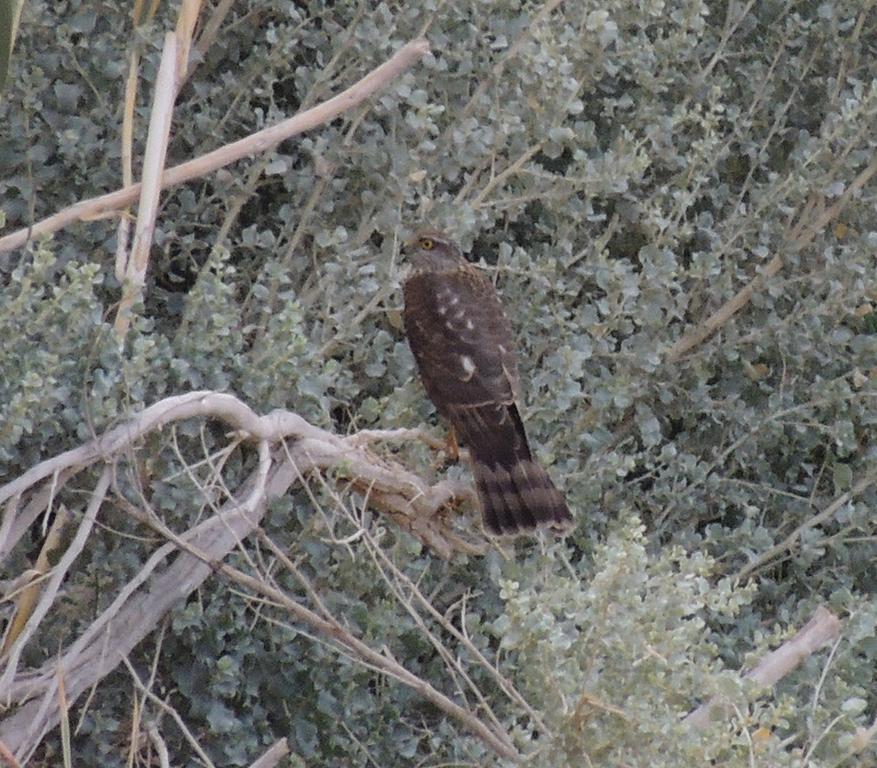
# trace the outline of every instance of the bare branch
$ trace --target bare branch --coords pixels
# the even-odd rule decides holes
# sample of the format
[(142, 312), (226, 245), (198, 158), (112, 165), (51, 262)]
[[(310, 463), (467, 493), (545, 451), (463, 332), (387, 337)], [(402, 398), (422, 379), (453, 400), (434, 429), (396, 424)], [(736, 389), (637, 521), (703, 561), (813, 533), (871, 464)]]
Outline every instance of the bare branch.
[(0, 563), (4, 562), (17, 543), (41, 514), (48, 514), (52, 511), (55, 498), (70, 477), (74, 475), (77, 470), (68, 470), (54, 474), (50, 482), (46, 483), (38, 492), (32, 494), (23, 510), (18, 511), (17, 505), (19, 500), (16, 496), (8, 499), (2, 525), (0, 525)]
[(176, 709), (169, 705), (143, 684), (134, 668), (128, 659), (122, 659), (138, 690), (147, 698), (172, 717), (177, 725), (192, 748), (208, 768), (216, 768), (209, 758)]
[(690, 351), (701, 344), (726, 323), (739, 311), (750, 302), (754, 293), (761, 288), (765, 281), (776, 275), (782, 268), (784, 263), (782, 258), (778, 253), (770, 261), (749, 283), (698, 326), (681, 337), (670, 349), (666, 358), (668, 362), (674, 363)]
[(155, 83), (155, 90), (144, 158), (137, 220), (133, 244), (124, 271), (123, 294), (116, 314), (115, 331), (118, 337), (123, 338), (130, 323), (130, 310), (139, 297), (144, 283), (154, 232), (161, 189), (161, 177), (164, 169), (172, 119), (174, 102), (177, 92), (176, 85), (179, 48), (176, 33), (168, 32), (165, 37), (161, 60)]
[(178, 92), (188, 75), (190, 53), (195, 28), (203, 0), (183, 0), (180, 5), (175, 32), (178, 47), (175, 80), (175, 90)]
[(433, 450), (443, 450), (446, 445), (444, 441), (431, 435), (427, 432), (418, 428), (400, 428), (391, 430), (371, 429), (361, 430), (348, 438), (356, 444), (366, 444), (370, 442), (387, 441), (396, 441), (407, 442), (413, 440), (421, 441)]
[[(234, 0), (221, 0), (212, 10), (210, 17), (204, 25), (194, 46), (199, 58), (204, 58), (217, 38), (220, 30), (225, 19), (234, 4)], [(187, 64), (185, 78), (188, 79), (193, 73), (198, 63), (194, 62)]]
[[(365, 541), (370, 553), (383, 564), (375, 563), (383, 573), (384, 568), (392, 574), (394, 580), (398, 582), (400, 593), (403, 586), (411, 595), (407, 600), (400, 597), (401, 602), (410, 610), (414, 611), (413, 600), (419, 603), (426, 612), (452, 636), (465, 647), (469, 654), (486, 670), (507, 696), (525, 711), (542, 733), (550, 734), (551, 730), (543, 720), (541, 716), (524, 698), (511, 682), (501, 674), (498, 668), (487, 659), (481, 651), (465, 634), (465, 620), (462, 614), (460, 619), (462, 631), (457, 629), (452, 622), (440, 613), (412, 580), (393, 563), (384, 550), (375, 543), (370, 536), (366, 535)], [(386, 576), (388, 585), (394, 588), (393, 582)]]
[(165, 742), (159, 731), (156, 723), (153, 722), (147, 725), (147, 732), (152, 743), (156, 751), (160, 768), (170, 768), (170, 762), (168, 750)]
[[(819, 606), (807, 624), (793, 637), (765, 656), (756, 667), (744, 675), (744, 679), (752, 681), (762, 686), (769, 686), (774, 684), (796, 668), (799, 664), (827, 643), (837, 638), (840, 634), (841, 624), (839, 619), (825, 607)], [(714, 710), (721, 706), (721, 701), (714, 698), (694, 710), (685, 718), (685, 722), (696, 728), (704, 728), (711, 722)]]
[(298, 620), (304, 622), (322, 634), (331, 638), (362, 660), (413, 689), (440, 709), (462, 722), (502, 757), (513, 759), (520, 757), (506, 734), (496, 732), (467, 710), (459, 706), (429, 684), (409, 671), (390, 656), (388, 650), (380, 654), (354, 636), (333, 617), (324, 618), (264, 582), (228, 565), (220, 564), (217, 568), (219, 572), (239, 584), (278, 603)]
[[(466, 541), (455, 534), (436, 514), (441, 509), (462, 500), (472, 498), (469, 486), (448, 479), (431, 486), (396, 463), (376, 456), (360, 445), (356, 434), (343, 438), (314, 426), (293, 412), (278, 410), (261, 417), (233, 395), (208, 391), (199, 391), (164, 399), (149, 407), (126, 423), (83, 445), (40, 463), (0, 489), (0, 504), (31, 489), (41, 481), (57, 473), (85, 468), (99, 460), (108, 460), (120, 456), (146, 434), (170, 423), (194, 417), (210, 417), (220, 419), (253, 439), (275, 444), (287, 438), (296, 439), (292, 458), (298, 471), (304, 474), (315, 469), (334, 469), (349, 479), (358, 491), (369, 494), (371, 504), (444, 557), (449, 557), (453, 551), (484, 552), (484, 545)], [(260, 472), (263, 479), (270, 470), (261, 459)], [(293, 473), (283, 491), (298, 478)], [(282, 457), (275, 456), (271, 461), (281, 461)]]
[(62, 546), (61, 534), (72, 516), (65, 506), (61, 505), (44, 540), (39, 554), (33, 568), (27, 572), (32, 575), (30, 583), (21, 588), (20, 594), (17, 599), (15, 615), (7, 627), (0, 652), (0, 659), (5, 656), (32, 614), (33, 608), (40, 594), (43, 582), (52, 569), (50, 561), (50, 557)]
[[(65, 669), (67, 694), (71, 702), (118, 666), (138, 643), (151, 633), (169, 610), (201, 585), (212, 573), (210, 566), (188, 554), (182, 554), (163, 570), (157, 568), (177, 548), (169, 542), (158, 549), (135, 577), (93, 623), (63, 654), (59, 661)], [(0, 740), (21, 756), (34, 749), (44, 734), (58, 723), (54, 671), (56, 665), (52, 663), (31, 672), (17, 676), (8, 689), (0, 689), (0, 698), (22, 706), (0, 723)], [(179, 538), (192, 543), (216, 560), (223, 557), (251, 532), (264, 513), (264, 503), (251, 521), (234, 499), (223, 506), (221, 513), (206, 520)], [(275, 466), (266, 483), (266, 495), (287, 489), (292, 478), (287, 464)], [(241, 497), (245, 498), (255, 479), (241, 488)]]
[[(284, 140), (332, 121), (341, 114), (357, 106), (397, 77), (429, 52), (428, 41), (421, 38), (408, 43), (389, 59), (348, 89), (319, 105), (273, 126), (165, 171), (161, 180), (161, 190), (198, 178), (241, 159), (270, 150)], [(31, 237), (53, 233), (77, 221), (104, 216), (134, 202), (141, 191), (139, 183), (114, 192), (80, 202), (26, 228), (21, 229), (0, 239), (0, 254), (24, 245)]]
[[(675, 362), (704, 341), (724, 325), (739, 311), (750, 302), (754, 293), (762, 288), (765, 282), (776, 275), (784, 265), (783, 255), (778, 253), (770, 261), (750, 282), (700, 325), (689, 331), (673, 344), (666, 356), (666, 360), (671, 363)], [(856, 178), (834, 204), (819, 215), (811, 222), (811, 216), (813, 212), (813, 197), (806, 205), (789, 231), (788, 241), (790, 250), (798, 251), (805, 247), (832, 221), (837, 218), (850, 201), (867, 183), (877, 172), (877, 159), (874, 159)]]

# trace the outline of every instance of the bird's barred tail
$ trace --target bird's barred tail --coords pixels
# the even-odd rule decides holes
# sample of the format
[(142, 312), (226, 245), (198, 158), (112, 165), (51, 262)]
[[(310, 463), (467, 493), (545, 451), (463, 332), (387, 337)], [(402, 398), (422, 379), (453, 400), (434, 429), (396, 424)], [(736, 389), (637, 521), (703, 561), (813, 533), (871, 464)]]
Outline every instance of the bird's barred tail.
[(522, 421), (515, 405), (491, 404), (458, 410), (454, 420), (461, 438), (468, 445), (485, 527), (491, 533), (498, 535), (513, 535), (545, 526), (564, 532), (572, 526), (572, 517), (563, 495), (554, 485), (545, 469), (532, 458)]
[(489, 532), (498, 535), (511, 535), (532, 530), (538, 527), (549, 527), (564, 531), (572, 526), (572, 517), (564, 498), (560, 491), (555, 487), (546, 470), (533, 460), (521, 460), (512, 467), (482, 463), (476, 458), (473, 467), (485, 525)]

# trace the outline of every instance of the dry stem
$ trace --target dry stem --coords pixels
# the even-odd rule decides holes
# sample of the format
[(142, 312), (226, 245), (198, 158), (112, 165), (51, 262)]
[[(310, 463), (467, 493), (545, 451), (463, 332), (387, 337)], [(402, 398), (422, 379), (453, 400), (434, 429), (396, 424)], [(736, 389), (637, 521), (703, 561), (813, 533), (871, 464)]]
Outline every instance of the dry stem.
[(792, 550), (804, 532), (831, 519), (842, 507), (860, 495), (877, 481), (877, 469), (867, 474), (848, 491), (839, 496), (820, 512), (806, 520), (792, 531), (786, 538), (757, 557), (740, 569), (736, 576), (736, 581), (741, 582), (758, 569), (788, 551)]
[[(284, 140), (332, 121), (341, 114), (357, 106), (394, 79), (429, 52), (429, 43), (424, 39), (417, 39), (405, 45), (392, 57), (345, 91), (317, 106), (280, 123), (165, 171), (161, 179), (162, 190), (203, 176), (238, 160), (267, 151)], [(140, 184), (136, 184), (102, 196), (82, 201), (26, 228), (21, 229), (0, 239), (0, 254), (24, 245), (31, 237), (53, 233), (76, 221), (104, 216), (134, 202), (140, 193)]]
[(290, 752), (286, 739), (282, 738), (276, 742), (261, 756), (251, 764), (249, 768), (273, 768), (279, 763), (281, 759), (287, 756)]
[[(768, 263), (750, 282), (700, 325), (689, 331), (674, 344), (667, 353), (666, 360), (672, 364), (698, 346), (729, 321), (733, 316), (750, 302), (754, 293), (762, 287), (765, 282), (776, 275), (784, 265), (783, 254), (777, 253)], [(810, 221), (816, 207), (815, 198), (811, 198), (805, 206), (787, 235), (790, 251), (798, 251), (809, 245), (816, 236), (820, 232), (832, 221), (837, 218), (849, 202), (877, 172), (877, 159), (874, 159), (856, 178), (834, 204)]]
[(391, 656), (387, 650), (381, 653), (374, 650), (354, 636), (333, 617), (324, 618), (293, 600), (284, 593), (271, 587), (264, 582), (228, 565), (220, 564), (218, 568), (219, 572), (241, 585), (278, 603), (296, 618), (312, 627), (322, 635), (331, 638), (358, 658), (391, 677), (408, 686), (439, 708), (465, 724), (501, 756), (511, 759), (519, 757), (507, 734), (497, 732), (467, 710), (452, 701), (426, 681), (411, 673)]
[[(139, 297), (144, 284), (149, 255), (152, 244), (161, 188), (161, 179), (168, 147), (176, 88), (179, 47), (175, 33), (167, 33), (155, 85), (155, 91), (146, 147), (145, 151), (137, 221), (133, 244), (124, 269), (124, 287), (115, 322), (115, 330), (118, 337), (123, 339), (130, 323), (130, 310)], [(121, 265), (117, 263), (117, 271)]]
[[(805, 626), (793, 637), (765, 656), (754, 669), (745, 674), (744, 678), (766, 687), (774, 684), (796, 668), (802, 662), (825, 644), (837, 638), (840, 634), (841, 624), (839, 619), (825, 607), (819, 606)], [(685, 722), (696, 728), (704, 728), (710, 723), (714, 710), (723, 703), (718, 699), (714, 698), (694, 710), (686, 717)]]

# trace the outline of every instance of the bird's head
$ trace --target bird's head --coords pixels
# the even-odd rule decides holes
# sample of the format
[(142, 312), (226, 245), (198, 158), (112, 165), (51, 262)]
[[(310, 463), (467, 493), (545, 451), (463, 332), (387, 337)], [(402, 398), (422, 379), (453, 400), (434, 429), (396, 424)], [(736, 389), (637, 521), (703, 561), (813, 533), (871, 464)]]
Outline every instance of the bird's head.
[(464, 257), (458, 245), (447, 236), (439, 232), (431, 230), (422, 230), (404, 244), (403, 251), (410, 260), (417, 271), (441, 272), (454, 271), (467, 262)]

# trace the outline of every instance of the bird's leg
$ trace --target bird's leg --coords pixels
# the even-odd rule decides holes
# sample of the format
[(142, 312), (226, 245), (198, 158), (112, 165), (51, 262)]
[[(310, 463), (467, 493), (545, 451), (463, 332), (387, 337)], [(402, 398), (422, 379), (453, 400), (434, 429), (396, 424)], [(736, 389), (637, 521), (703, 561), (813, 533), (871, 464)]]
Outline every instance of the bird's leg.
[(442, 443), (438, 448), (436, 457), (432, 463), (432, 468), (438, 470), (450, 464), (458, 463), (460, 456), (460, 449), (456, 438), (456, 434), (453, 427), (449, 427), (449, 430), (444, 441), (436, 441)]
[(445, 452), (447, 463), (456, 463), (459, 461), (460, 455), (459, 445), (457, 439), (456, 432), (453, 426), (450, 426), (446, 439)]

